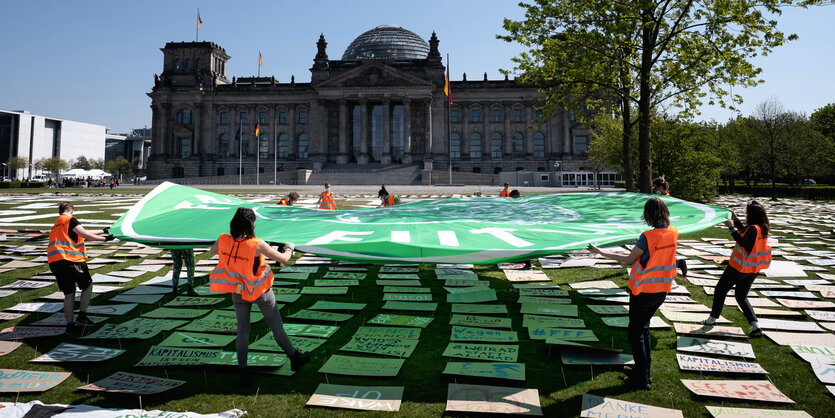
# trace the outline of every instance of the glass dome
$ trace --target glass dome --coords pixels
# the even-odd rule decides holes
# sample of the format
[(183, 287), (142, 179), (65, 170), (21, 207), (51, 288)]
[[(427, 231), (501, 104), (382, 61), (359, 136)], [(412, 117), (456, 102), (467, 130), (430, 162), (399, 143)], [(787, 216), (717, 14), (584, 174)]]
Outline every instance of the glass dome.
[(360, 35), (349, 45), (342, 56), (342, 60), (387, 59), (426, 59), (429, 52), (429, 44), (415, 33), (398, 26), (383, 25), (379, 26)]

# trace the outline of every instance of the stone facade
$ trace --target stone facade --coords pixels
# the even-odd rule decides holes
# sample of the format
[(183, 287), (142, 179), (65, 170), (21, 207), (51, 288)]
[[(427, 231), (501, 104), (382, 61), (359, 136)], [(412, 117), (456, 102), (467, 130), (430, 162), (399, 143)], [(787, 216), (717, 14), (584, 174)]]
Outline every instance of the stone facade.
[[(532, 99), (538, 96), (535, 88), (523, 87), (511, 80), (466, 80), (450, 82), (454, 104), (450, 105), (444, 92), (445, 70), (438, 48), (438, 40), (433, 32), (425, 58), (401, 58), (396, 55), (357, 59), (329, 60), (324, 36), (320, 36), (309, 83), (280, 82), (273, 77), (227, 79), (226, 64), (229, 58), (224, 49), (211, 42), (168, 43), (163, 49), (164, 65), (151, 93), (153, 143), (148, 165), (149, 179), (228, 175), (237, 175), (239, 163), (245, 174), (302, 169), (317, 171), (376, 168), (399, 164), (416, 164), (427, 170), (448, 170), (450, 163), (454, 171), (484, 173), (521, 170), (550, 171), (554, 161), (586, 161), (584, 150), (589, 136), (588, 129), (572, 121), (567, 111), (537, 124), (538, 113)], [(254, 138), (256, 123), (260, 133), (259, 141)]]

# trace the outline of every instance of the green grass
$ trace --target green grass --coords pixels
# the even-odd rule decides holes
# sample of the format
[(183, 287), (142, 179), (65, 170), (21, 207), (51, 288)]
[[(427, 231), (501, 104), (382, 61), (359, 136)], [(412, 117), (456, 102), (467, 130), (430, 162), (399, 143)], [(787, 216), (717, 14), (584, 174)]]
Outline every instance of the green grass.
[[(237, 379), (232, 368), (133, 367), (152, 345), (163, 340), (169, 332), (148, 340), (130, 341), (76, 340), (77, 343), (106, 347), (128, 348), (128, 352), (110, 361), (92, 364), (29, 364), (29, 360), (56, 347), (65, 338), (44, 338), (25, 341), (23, 346), (0, 359), (1, 368), (52, 371), (69, 371), (74, 374), (58, 387), (39, 394), (20, 394), (18, 401), (40, 400), (45, 403), (82, 403), (111, 408), (138, 408), (140, 404), (137, 396), (104, 395), (74, 390), (77, 386), (123, 371), (186, 380), (187, 384), (160, 395), (141, 397), (142, 408), (174, 411), (215, 412), (235, 408), (248, 411), (251, 416), (338, 416), (357, 415), (354, 411), (305, 407), (306, 401), (320, 383), (405, 386), (401, 413), (411, 416), (437, 416), (443, 414), (448, 383), (456, 380), (442, 375), (446, 360), (440, 355), (448, 344), (451, 328), (448, 324), (451, 306), (446, 303), (442, 283), (434, 277), (433, 266), (422, 265), (419, 274), (424, 285), (430, 287), (439, 306), (432, 323), (422, 331), (419, 345), (395, 378), (370, 378), (320, 375), (317, 371), (329, 356), (337, 353), (359, 326), (381, 311), (383, 291), (375, 284), (378, 268), (372, 265), (367, 278), (345, 296), (304, 296), (281, 311), (283, 317), (310, 306), (318, 299), (368, 303), (367, 308), (342, 324), (340, 330), (312, 354), (312, 362), (293, 377), (258, 375), (250, 388), (236, 388)], [(757, 376), (706, 374), (679, 371), (675, 356), (676, 336), (674, 330), (653, 331), (653, 390), (649, 392), (630, 392), (622, 386), (622, 373), (615, 367), (562, 366), (557, 348), (550, 350), (546, 343), (529, 340), (516, 300), (519, 295), (494, 265), (476, 267), (476, 272), (496, 289), (499, 302), (508, 306), (514, 329), (520, 333), (520, 362), (526, 363), (527, 381), (520, 385), (511, 382), (475, 380), (459, 377), (457, 381), (504, 386), (523, 386), (539, 390), (545, 416), (577, 416), (582, 395), (587, 393), (668, 408), (682, 409), (685, 416), (707, 416), (704, 404), (751, 408), (803, 409), (814, 416), (828, 416), (834, 402), (825, 387), (817, 381), (809, 366), (793, 354), (789, 347), (781, 347), (764, 338), (751, 340), (759, 363), (770, 372), (769, 379), (798, 404), (787, 406), (772, 405), (768, 403), (696, 398), (680, 383), (679, 379), (762, 379)], [(580, 307), (580, 316), (597, 335), (602, 344), (628, 349), (625, 330), (611, 328), (586, 307), (589, 301), (572, 292), (572, 301)], [(626, 286), (624, 270), (582, 268), (544, 271), (565, 290), (572, 281), (609, 279)], [(57, 291), (57, 285), (37, 290), (24, 290), (0, 300), (0, 310)], [(1, 285), (48, 270), (45, 266), (2, 273)], [(108, 323), (120, 323), (156, 308), (172, 298), (168, 295), (156, 305), (143, 305), (123, 317), (110, 319)], [(738, 308), (728, 306), (722, 314), (736, 325), (748, 329), (747, 323)], [(692, 298), (710, 307), (711, 299), (700, 288), (680, 279), (678, 283), (687, 285)], [(713, 228), (680, 238), (727, 237), (725, 230)], [(252, 326), (251, 341), (266, 334), (268, 326), (262, 321)], [(30, 323), (48, 315), (31, 314), (23, 319), (5, 322), (4, 326)], [(132, 260), (94, 270), (99, 273), (122, 269), (141, 260)], [(167, 271), (167, 267), (158, 272), (146, 274), (122, 286), (129, 287)], [(78, 216), (87, 219), (116, 219), (108, 215), (114, 210), (106, 210), (102, 213)], [(93, 299), (93, 304), (102, 304), (116, 292)], [(305, 285), (324, 275), (326, 270), (320, 269)], [(3, 401), (15, 401), (16, 393), (0, 396)], [(0, 202), (0, 210), (9, 208), (9, 202)], [(224, 349), (234, 352), (234, 342)], [(215, 308), (230, 306), (228, 300)], [(31, 222), (48, 223), (51, 218)], [(365, 413), (375, 417), (384, 413)]]

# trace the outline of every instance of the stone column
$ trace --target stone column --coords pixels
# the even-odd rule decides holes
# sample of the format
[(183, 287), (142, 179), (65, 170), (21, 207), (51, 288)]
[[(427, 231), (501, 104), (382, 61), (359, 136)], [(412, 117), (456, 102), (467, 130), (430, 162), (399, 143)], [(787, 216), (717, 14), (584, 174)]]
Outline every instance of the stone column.
[(404, 164), (411, 164), (413, 161), (411, 153), (411, 138), (412, 134), (411, 125), (411, 99), (406, 98), (403, 100), (404, 112), (404, 131), (403, 158), (402, 160)]
[(382, 123), (383, 135), (383, 149), (381, 157), (381, 164), (386, 165), (390, 165), (392, 160), (391, 147), (391, 117), (390, 113), (391, 109), (391, 105), (390, 100), (387, 99), (382, 102), (383, 119)]
[(512, 138), (511, 124), (512, 110), (509, 104), (504, 104), (502, 108), (503, 115), (504, 121), (504, 132), (503, 136), (504, 146), (504, 155), (511, 158), (513, 157), (512, 153), (513, 149)]
[(160, 106), (152, 104), (150, 107), (152, 110), (152, 148), (151, 155), (158, 155), (163, 154), (163, 149), (162, 122)]
[(258, 147), (259, 143), (258, 139), (255, 135), (255, 126), (258, 121), (258, 113), (257, 107), (253, 106), (248, 109), (247, 127), (246, 128), (250, 131), (248, 132), (250, 139), (249, 144), (249, 154), (258, 158), (259, 154)]
[(202, 150), (198, 149), (198, 147), (202, 147), (202, 136), (201, 131), (204, 125), (204, 105), (201, 103), (194, 103), (195, 112), (194, 125), (193, 123), (194, 128), (191, 140), (190, 155), (200, 154)]
[[(537, 130), (535, 130), (526, 135), (524, 141), (524, 151), (527, 156), (531, 156), (533, 152), (533, 137), (536, 132), (540, 130), (538, 127)], [(533, 109), (531, 105), (526, 105), (525, 110), (526, 124), (529, 126), (534, 126)], [(545, 142), (548, 142), (546, 136)]]
[(347, 123), (347, 102), (344, 98), (339, 101), (339, 131), (338, 135), (339, 140), (338, 149), (339, 153), (337, 157), (337, 163), (342, 165), (347, 164), (348, 158), (347, 150), (348, 146)]
[(167, 156), (171, 156), (172, 152), (171, 150), (172, 146), (171, 142), (173, 142), (172, 138), (171, 125), (171, 114), (170, 110), (171, 106), (170, 103), (161, 103), (162, 110), (161, 119), (162, 123), (161, 124), (162, 152)]
[(364, 99), (360, 101), (360, 115), (361, 119), (360, 136), (360, 154), (358, 158), (358, 164), (369, 164), (369, 156), (368, 131), (369, 133), (368, 120), (369, 115), (368, 108), (368, 101)]
[(297, 140), (296, 135), (297, 135), (295, 127), (296, 123), (295, 108), (295, 104), (290, 104), (292, 105), (288, 105), (288, 109), (287, 116), (289, 125), (288, 132), (288, 159), (292, 160), (296, 159), (297, 154)]
[(433, 140), (432, 135), (432, 97), (425, 99), (425, 142), (424, 159), (433, 158), (431, 157)]

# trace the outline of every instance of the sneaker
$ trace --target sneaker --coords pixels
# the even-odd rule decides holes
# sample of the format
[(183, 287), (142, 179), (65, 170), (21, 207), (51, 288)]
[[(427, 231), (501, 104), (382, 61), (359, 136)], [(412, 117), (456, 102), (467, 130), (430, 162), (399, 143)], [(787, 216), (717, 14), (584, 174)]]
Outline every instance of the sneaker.
[(530, 261), (526, 261), (524, 265), (521, 269), (524, 270), (530, 270), (532, 269), (532, 265)]
[(252, 383), (252, 378), (247, 368), (238, 368), (238, 385), (241, 387), (249, 387)]
[(87, 316), (85, 312), (80, 312), (77, 316), (75, 320), (75, 324), (80, 325), (85, 327), (88, 326), (94, 325), (94, 321), (93, 321)]
[(752, 328), (749, 333), (749, 337), (752, 338), (758, 338), (762, 336), (762, 330), (759, 328)]
[(651, 390), (651, 383), (646, 381), (640, 381), (631, 377), (626, 377), (624, 380), (624, 385), (634, 390), (644, 390), (648, 391)]
[[(623, 371), (627, 376), (631, 376), (632, 370), (633, 372), (633, 367), (631, 366), (624, 366)], [(651, 385), (652, 383), (652, 377), (649, 377), (648, 380)]]
[(64, 335), (68, 337), (74, 337), (78, 336), (81, 332), (81, 328), (77, 325), (75, 323), (71, 324), (67, 324), (66, 329)]
[(688, 268), (685, 259), (681, 259), (677, 261), (677, 266), (683, 277), (687, 277)]
[(711, 326), (717, 325), (715, 324), (718, 323), (714, 320), (713, 322), (709, 322), (708, 323), (709, 319), (706, 319), (699, 322), (700, 325)]
[(305, 354), (303, 354), (297, 349), (294, 354), (289, 357), (291, 364), (291, 370), (294, 372), (298, 371), (302, 367), (310, 361), (310, 357)]
[(194, 290), (192, 286), (188, 286), (187, 293), (186, 291), (187, 296), (195, 296), (193, 297), (199, 296)]

